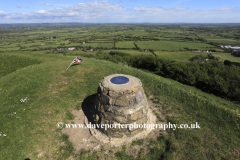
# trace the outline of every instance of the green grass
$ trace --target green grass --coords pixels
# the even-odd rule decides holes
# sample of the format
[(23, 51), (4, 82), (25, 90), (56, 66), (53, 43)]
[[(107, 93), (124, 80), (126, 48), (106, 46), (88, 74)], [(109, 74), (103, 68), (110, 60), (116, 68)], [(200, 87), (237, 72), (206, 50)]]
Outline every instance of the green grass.
[(129, 49), (135, 48), (134, 41), (120, 41), (116, 43), (116, 47), (121, 48), (131, 48)]
[(212, 39), (211, 38), (207, 39), (208, 42), (212, 42), (221, 43), (240, 43), (240, 41), (235, 40), (231, 39), (224, 39), (226, 38), (218, 39)]
[(103, 47), (106, 48), (104, 47), (111, 48), (113, 47), (113, 43), (85, 43), (84, 46), (98, 47)]
[(224, 43), (240, 43), (240, 41), (238, 40), (231, 39), (227, 38), (225, 38), (217, 36), (213, 37), (215, 36), (200, 36), (205, 39), (209, 42)]
[[(42, 63), (22, 68), (18, 71), (14, 71), (0, 78), (0, 123), (0, 132), (7, 135), (0, 137), (1, 159), (23, 159), (27, 158), (34, 159), (38, 158), (39, 151), (44, 151), (44, 156), (51, 154), (56, 159), (67, 158), (72, 155), (79, 159), (79, 155), (73, 154), (74, 150), (66, 135), (61, 135), (61, 130), (56, 128), (56, 123), (74, 117), (68, 112), (76, 108), (81, 104), (75, 102), (82, 101), (87, 97), (97, 92), (98, 85), (103, 77), (113, 74), (126, 74), (134, 76), (141, 79), (145, 91), (147, 95), (152, 94), (158, 99), (158, 106), (164, 105), (166, 108), (167, 121), (176, 124), (191, 124), (197, 122), (202, 125), (200, 129), (178, 129), (174, 130), (168, 129), (166, 135), (161, 132), (161, 137), (154, 141), (150, 141), (149, 148), (141, 149), (139, 153), (139, 157), (151, 159), (160, 159), (160, 156), (166, 159), (175, 159), (176, 156), (180, 159), (235, 159), (239, 158), (240, 146), (240, 130), (238, 126), (240, 114), (238, 105), (210, 94), (204, 93), (192, 87), (184, 85), (169, 79), (163, 78), (125, 65), (110, 63), (112, 62), (82, 57), (83, 61), (81, 64), (70, 67), (67, 72), (65, 71), (70, 62), (76, 57), (74, 56), (52, 55), (41, 54), (40, 52), (18, 53), (20, 57), (32, 58), (43, 61)], [(127, 147), (123, 146), (121, 151), (115, 153), (116, 158), (121, 159), (134, 159), (134, 157), (127, 154)], [(61, 147), (56, 144), (64, 141), (68, 147)], [(90, 156), (98, 157), (95, 153), (88, 152), (86, 156)], [(30, 99), (25, 102), (19, 102), (26, 97)], [(139, 141), (135, 144), (141, 144)]]
[(220, 61), (231, 60), (229, 61), (235, 62), (239, 62), (240, 64), (240, 57), (236, 57), (230, 54), (218, 53), (212, 53), (213, 56), (221, 58), (220, 59)]
[(215, 47), (208, 44), (202, 43), (185, 42), (167, 41), (139, 41), (135, 43), (142, 49), (146, 49), (161, 50), (172, 50), (174, 51), (185, 50), (184, 48), (188, 47), (190, 49), (204, 50), (208, 49), (212, 48), (211, 49), (215, 48)]
[[(61, 159), (66, 159), (72, 155), (74, 150), (74, 148), (72, 142), (69, 141), (69, 136), (66, 134), (62, 134), (60, 138), (61, 142), (64, 142), (65, 146), (63, 146), (59, 147), (59, 150), (57, 150), (61, 153), (62, 153)], [(46, 158), (48, 158), (47, 155)]]
[(19, 71), (22, 68), (32, 65), (41, 63), (41, 61), (36, 59), (34, 59), (18, 56), (12, 55), (8, 55), (0, 54), (0, 78), (6, 75), (15, 71)]
[(142, 139), (134, 141), (133, 141), (131, 145), (132, 146), (134, 146), (139, 145), (139, 146), (143, 145), (144, 140)]
[(190, 60), (190, 58), (200, 54), (201, 55), (207, 56), (207, 54), (205, 53), (201, 53), (185, 52), (168, 52), (158, 51), (153, 52), (159, 57), (163, 59), (175, 60), (181, 62), (190, 62), (189, 58)]
[(132, 55), (140, 55), (145, 54), (143, 55), (153, 54), (150, 52), (141, 52), (137, 50), (111, 50), (114, 51), (118, 51), (131, 54)]
[(122, 147), (122, 151), (120, 151), (116, 153), (115, 152), (115, 157), (119, 160), (127, 159), (130, 160), (134, 160), (134, 157), (130, 155), (130, 157), (126, 152), (126, 147), (124, 144)]
[(69, 110), (66, 114), (66, 119), (70, 120), (74, 120), (75, 117)]

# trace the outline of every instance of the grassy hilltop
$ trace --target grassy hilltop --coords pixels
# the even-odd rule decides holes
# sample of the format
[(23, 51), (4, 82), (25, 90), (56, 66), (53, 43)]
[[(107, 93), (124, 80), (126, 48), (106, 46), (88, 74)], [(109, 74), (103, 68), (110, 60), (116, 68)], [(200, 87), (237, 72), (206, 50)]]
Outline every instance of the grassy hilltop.
[[(25, 27), (0, 28), (0, 159), (8, 160), (23, 159), (83, 159), (112, 159), (116, 160), (137, 159), (141, 160), (146, 159), (152, 160), (159, 159), (192, 159), (196, 160), (209, 159), (240, 159), (240, 108), (239, 99), (240, 91), (239, 78), (239, 69), (236, 62), (240, 62), (240, 58), (230, 54), (232, 50), (221, 48), (221, 45), (240, 46), (240, 39), (239, 24), (205, 25), (191, 24), (187, 25), (171, 24), (80, 24), (78, 25), (35, 26)], [(141, 80), (150, 106), (157, 118), (157, 124), (200, 124), (200, 128), (192, 129), (187, 128), (167, 129), (156, 129), (151, 132), (146, 139), (140, 139), (119, 147), (112, 147), (107, 144), (103, 144), (92, 137), (88, 129), (73, 130), (66, 128), (58, 129), (56, 125), (59, 121), (68, 124), (78, 124), (84, 122), (84, 107), (91, 105), (92, 99), (97, 92), (98, 85), (102, 78), (112, 74), (126, 74), (134, 76)], [(207, 62), (203, 63), (190, 62), (192, 57), (214, 57)], [(84, 62), (73, 65), (66, 72), (66, 69), (76, 56), (82, 58)], [(231, 61), (232, 66), (226, 66), (222, 63), (226, 60)], [(68, 47), (76, 47), (72, 52)]]
[[(25, 52), (27, 53), (14, 53), (1, 54), (0, 64), (1, 70), (0, 87), (0, 130), (1, 136), (0, 147), (2, 159), (22, 159), (26, 158), (35, 159), (48, 159), (49, 155), (53, 159), (66, 159), (71, 156), (76, 158), (87, 159), (104, 159), (144, 159), (179, 159), (235, 159), (239, 158), (240, 149), (240, 132), (239, 124), (240, 118), (239, 105), (233, 103), (210, 94), (202, 92), (192, 87), (181, 84), (175, 81), (136, 69), (123, 64), (116, 64), (108, 61), (82, 57), (83, 62), (73, 66), (66, 72), (67, 67), (75, 57), (73, 56), (53, 55)], [(75, 155), (73, 143), (69, 141), (68, 136), (56, 128), (56, 123), (62, 121), (66, 123), (74, 119), (71, 111), (81, 109), (82, 102), (88, 97), (96, 93), (98, 84), (103, 77), (116, 73), (131, 75), (141, 79), (146, 94), (155, 105), (154, 112), (158, 118), (157, 124), (161, 121), (170, 122), (176, 124), (192, 124), (198, 122), (200, 129), (167, 129), (167, 131), (154, 131), (159, 133), (159, 137), (150, 137), (146, 139), (135, 141), (131, 144), (125, 146), (109, 149), (109, 154), (104, 154), (106, 146), (97, 152), (83, 151)], [(11, 63), (6, 63), (6, 59), (11, 59)], [(136, 153), (130, 152), (137, 149)], [(60, 145), (64, 142), (65, 145)]]

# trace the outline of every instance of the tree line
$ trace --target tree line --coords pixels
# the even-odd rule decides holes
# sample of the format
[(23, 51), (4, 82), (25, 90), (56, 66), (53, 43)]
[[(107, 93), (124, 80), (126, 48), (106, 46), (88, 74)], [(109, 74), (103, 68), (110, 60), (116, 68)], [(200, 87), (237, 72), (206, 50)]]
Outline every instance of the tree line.
[(205, 92), (213, 94), (217, 96), (235, 101), (240, 101), (240, 68), (234, 65), (229, 66), (217, 61), (212, 61), (208, 63), (197, 63), (195, 62), (185, 63), (168, 60), (161, 59), (155, 56), (151, 55), (139, 55), (135, 56), (127, 53), (111, 51), (110, 53), (105, 53), (100, 51), (93, 55), (83, 54), (83, 56), (92, 57), (97, 59), (108, 60), (117, 63), (121, 62), (126, 63), (130, 66), (151, 71), (158, 75), (175, 80), (181, 83), (188, 85), (193, 86)]

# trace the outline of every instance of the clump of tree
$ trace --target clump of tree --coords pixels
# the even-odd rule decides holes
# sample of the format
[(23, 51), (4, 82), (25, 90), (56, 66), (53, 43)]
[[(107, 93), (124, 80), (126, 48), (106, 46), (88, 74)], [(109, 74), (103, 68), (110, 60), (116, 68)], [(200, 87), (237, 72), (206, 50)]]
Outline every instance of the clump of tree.
[(234, 52), (230, 54), (237, 57), (240, 57), (240, 51), (236, 52), (238, 51), (234, 51)]
[(134, 44), (137, 50), (141, 51), (141, 48), (139, 47), (138, 46), (134, 41)]
[(208, 59), (219, 61), (220, 58), (218, 57), (213, 56), (212, 53), (208, 53)]
[(204, 59), (217, 60), (218, 62), (219, 58), (214, 56), (210, 53), (208, 53), (207, 56), (200, 54), (192, 57), (188, 60), (193, 61), (195, 59), (199, 59), (203, 61)]
[(224, 63), (224, 65), (232, 66), (233, 65), (240, 67), (240, 63), (236, 62), (232, 62), (228, 60), (225, 60)]
[(115, 55), (122, 56), (130, 56), (130, 54), (128, 53), (126, 53), (118, 51), (110, 51), (109, 54), (113, 56)]
[(193, 61), (195, 59), (199, 59), (203, 60), (207, 58), (206, 56), (200, 54), (195, 56), (194, 56), (189, 59), (191, 61)]
[(207, 40), (203, 38), (199, 37), (195, 39), (198, 41), (205, 42), (207, 42)]

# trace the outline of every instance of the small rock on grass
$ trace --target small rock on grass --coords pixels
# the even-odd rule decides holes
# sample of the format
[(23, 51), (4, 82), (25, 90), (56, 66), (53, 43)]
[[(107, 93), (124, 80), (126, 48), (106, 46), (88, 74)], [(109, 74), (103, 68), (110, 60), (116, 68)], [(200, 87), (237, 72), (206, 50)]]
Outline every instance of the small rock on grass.
[(99, 151), (101, 146), (100, 145), (96, 145), (98, 146), (93, 147), (93, 151)]

